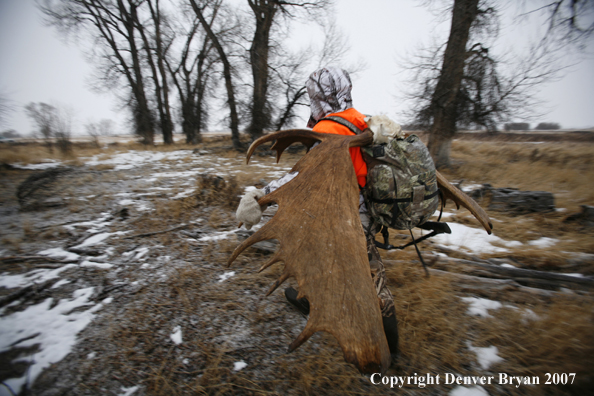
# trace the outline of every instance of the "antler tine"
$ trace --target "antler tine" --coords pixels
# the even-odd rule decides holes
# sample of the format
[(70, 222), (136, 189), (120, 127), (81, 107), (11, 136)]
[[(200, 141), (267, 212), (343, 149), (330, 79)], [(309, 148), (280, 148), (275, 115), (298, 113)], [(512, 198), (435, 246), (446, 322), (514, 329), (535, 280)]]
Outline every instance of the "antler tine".
[(263, 265), (261, 267), (258, 271), (258, 273), (262, 272), (264, 270), (269, 267), (273, 264), (277, 262), (282, 261), (282, 258), (280, 258), (280, 254), (278, 253), (281, 251), (277, 251), (273, 257)]
[(286, 272), (284, 272), (271, 286), (267, 293), (266, 292), (266, 297), (267, 297), (272, 293), (283, 283), (290, 277), (290, 274)]
[(313, 328), (312, 322), (308, 321), (306, 326), (302, 332), (300, 334), (289, 346), (288, 351), (289, 353), (295, 350), (296, 349), (309, 339), (315, 332)]
[(445, 200), (450, 199), (455, 203), (459, 210), (460, 204), (469, 210), (489, 234), (491, 234), (493, 226), (487, 213), (472, 199), (463, 192), (453, 185), (438, 171), (436, 171), (436, 176), (438, 184), (442, 190)]
[(287, 147), (296, 142), (301, 142), (306, 146), (308, 150), (318, 141), (322, 141), (328, 135), (318, 133), (305, 129), (292, 129), (290, 130), (278, 131), (263, 136), (255, 140), (249, 147), (246, 158), (246, 165), (249, 161), (256, 148), (262, 144), (275, 140), (276, 141), (271, 148), (277, 151), (277, 162), (279, 161), (282, 153)]
[[(232, 254), (227, 263), (227, 267), (230, 267), (235, 260), (245, 249), (254, 244), (261, 241), (274, 238), (274, 236), (270, 234), (270, 223), (267, 223), (255, 233), (238, 245)], [(267, 197), (265, 197), (259, 201), (263, 205), (262, 200)]]

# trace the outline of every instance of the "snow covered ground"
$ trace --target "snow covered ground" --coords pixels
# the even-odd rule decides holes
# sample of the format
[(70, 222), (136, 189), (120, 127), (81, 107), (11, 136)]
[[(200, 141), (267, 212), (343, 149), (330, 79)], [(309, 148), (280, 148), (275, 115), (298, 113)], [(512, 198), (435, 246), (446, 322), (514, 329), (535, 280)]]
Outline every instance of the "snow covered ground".
[[(97, 297), (101, 294), (95, 287), (78, 287), (77, 274), (89, 269), (104, 271), (115, 280), (121, 270), (134, 267), (136, 271), (150, 270), (153, 277), (167, 277), (166, 271), (157, 271), (159, 263), (167, 262), (170, 258), (166, 256), (146, 258), (159, 250), (158, 246), (146, 245), (139, 239), (132, 249), (123, 252), (115, 249), (113, 244), (135, 233), (131, 230), (116, 230), (119, 226), (112, 210), (125, 207), (138, 212), (150, 213), (156, 210), (155, 203), (150, 197), (159, 194), (170, 199), (179, 199), (190, 196), (194, 192), (196, 175), (206, 173), (227, 177), (241, 173), (244, 166), (243, 158), (223, 158), (207, 154), (197, 155), (187, 149), (169, 152), (133, 151), (117, 154), (109, 158), (98, 156), (80, 159), (88, 167), (107, 165), (112, 166), (112, 172), (142, 170), (142, 173), (130, 173), (128, 181), (136, 183), (134, 188), (114, 194), (108, 210), (97, 214), (92, 219), (69, 223), (64, 227), (83, 236), (76, 245), (68, 245), (68, 241), (48, 240), (35, 254), (69, 262), (58, 268), (35, 269), (22, 273), (3, 272), (0, 276), (0, 287), (12, 291), (28, 287), (43, 285), (51, 281), (53, 290), (69, 288), (60, 298), (50, 297), (32, 304), (17, 298), (0, 310), (0, 353), (15, 348), (35, 351), (18, 358), (30, 360), (29, 369), (20, 377), (7, 380), (5, 384), (17, 393), (25, 383), (33, 383), (43, 370), (67, 356), (77, 341), (77, 337), (113, 299)], [(522, 243), (486, 233), (483, 229), (449, 222), (452, 235), (441, 234), (433, 238), (433, 242), (446, 247), (475, 254), (505, 252), (524, 247)], [(486, 372), (491, 365), (502, 360), (495, 345), (481, 348), (468, 344), (468, 349), (476, 354), (479, 367)], [(501, 302), (466, 297), (462, 299), (469, 304), (467, 315), (488, 317), (490, 311), (503, 307)], [(284, 174), (291, 168), (277, 165), (269, 158), (261, 160), (254, 158), (250, 164), (262, 172), (262, 177), (270, 181)], [(194, 241), (204, 242), (236, 239), (237, 227), (224, 230), (212, 230), (201, 233)], [(482, 387), (458, 387), (449, 392), (451, 396), (488, 394)], [(532, 247), (552, 248), (557, 241), (549, 237), (529, 242)], [(170, 338), (173, 343), (181, 345), (184, 341), (182, 329), (178, 326), (171, 329)], [(23, 169), (39, 170), (62, 165), (55, 161), (42, 164), (19, 166)], [(234, 271), (221, 270), (217, 275), (217, 282), (230, 282), (235, 275)], [(119, 395), (131, 396), (141, 389), (137, 385), (121, 388)], [(248, 366), (244, 361), (236, 361), (232, 369), (237, 372)], [(11, 394), (6, 387), (0, 387), (0, 396)], [(91, 201), (96, 197), (90, 195), (77, 199)], [(206, 219), (195, 219), (194, 224), (200, 224)], [(91, 255), (84, 252), (92, 250), (100, 253)], [(446, 222), (451, 213), (447, 212), (443, 215)], [(153, 186), (158, 181), (160, 186)]]

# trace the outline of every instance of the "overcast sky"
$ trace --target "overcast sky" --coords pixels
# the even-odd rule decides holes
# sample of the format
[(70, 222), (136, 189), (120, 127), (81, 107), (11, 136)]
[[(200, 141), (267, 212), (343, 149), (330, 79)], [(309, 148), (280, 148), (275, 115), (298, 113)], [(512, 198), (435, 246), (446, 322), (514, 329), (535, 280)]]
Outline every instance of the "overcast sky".
[[(55, 30), (43, 25), (41, 13), (35, 8), (34, 0), (0, 0), (0, 90), (13, 102), (15, 110), (0, 130), (14, 129), (25, 135), (35, 129), (24, 114), (23, 106), (30, 102), (57, 103), (71, 107), (75, 115), (74, 133), (84, 133), (84, 123), (105, 118), (116, 120), (119, 131), (124, 132), (127, 113), (121, 110), (112, 95), (95, 93), (91, 89), (93, 66), (86, 61), (80, 44), (65, 42)], [(397, 95), (403, 89), (404, 76), (397, 64), (397, 60), (402, 60), (421, 43), (429, 43), (433, 35), (446, 40), (449, 29), (448, 21), (440, 23), (426, 8), (419, 6), (419, 0), (336, 0), (337, 23), (350, 39), (352, 59), (363, 58), (367, 65), (366, 70), (355, 76), (353, 94), (355, 107), (367, 114), (385, 113), (398, 121), (408, 104)], [(557, 122), (568, 128), (588, 128), (594, 126), (594, 57), (576, 57), (576, 63), (562, 80), (543, 86), (540, 96), (548, 104), (544, 109), (545, 117), (532, 121), (534, 125), (540, 121)], [(521, 38), (516, 35), (528, 35), (528, 29), (501, 37), (498, 46), (506, 51), (505, 43), (514, 43)], [(508, 31), (510, 21), (502, 19), (503, 31)], [(316, 29), (310, 29), (302, 35), (315, 35)], [(212, 130), (225, 129), (220, 125), (211, 125)]]

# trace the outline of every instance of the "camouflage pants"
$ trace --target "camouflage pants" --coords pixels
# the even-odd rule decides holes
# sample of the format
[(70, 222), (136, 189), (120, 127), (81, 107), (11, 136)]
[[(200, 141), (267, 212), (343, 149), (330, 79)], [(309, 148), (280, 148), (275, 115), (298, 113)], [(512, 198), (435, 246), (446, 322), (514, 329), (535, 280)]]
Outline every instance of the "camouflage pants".
[(374, 235), (367, 235), (367, 248), (370, 267), (372, 277), (381, 308), (382, 316), (387, 317), (394, 315), (395, 311), (393, 297), (387, 285), (387, 281), (384, 266), (378, 250), (374, 243)]
[(383, 317), (388, 317), (395, 315), (395, 311), (393, 297), (387, 285), (387, 282), (384, 265), (378, 250), (374, 243), (375, 239), (375, 235), (378, 231), (374, 225), (370, 224), (371, 220), (368, 215), (362, 195), (360, 199), (359, 213), (366, 236), (367, 250), (371, 273), (378, 298), (380, 302), (381, 311)]

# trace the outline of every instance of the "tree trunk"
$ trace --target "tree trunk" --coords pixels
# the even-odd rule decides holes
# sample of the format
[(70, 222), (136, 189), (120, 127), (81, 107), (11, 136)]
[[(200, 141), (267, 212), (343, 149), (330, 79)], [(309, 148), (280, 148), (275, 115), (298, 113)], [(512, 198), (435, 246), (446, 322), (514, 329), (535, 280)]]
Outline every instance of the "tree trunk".
[(163, 46), (161, 30), (161, 16), (159, 6), (159, 0), (156, 0), (156, 7), (153, 7), (151, 1), (148, 2), (155, 27), (155, 40), (156, 46), (157, 66), (160, 74), (162, 99), (160, 104), (161, 122), (161, 126), (164, 144), (168, 145), (173, 144), (173, 125), (169, 100), (169, 88), (167, 75), (164, 64), (164, 59), (167, 54)]
[(133, 107), (134, 118), (136, 126), (136, 133), (143, 137), (143, 143), (150, 145), (154, 144), (154, 123), (147, 101), (144, 88), (141, 64), (134, 34), (136, 15), (136, 5), (129, 1), (130, 11), (127, 11), (122, 1), (118, 0), (118, 6), (128, 33), (127, 38), (130, 48), (130, 54), (132, 58), (135, 80), (131, 85), (134, 102)]
[(223, 72), (227, 94), (227, 98), (230, 114), (230, 123), (233, 147), (237, 150), (243, 150), (243, 147), (240, 141), (239, 134), (239, 121), (232, 80), (231, 65), (221, 44), (217, 36), (212, 29), (209, 23), (205, 19), (195, 0), (190, 0), (193, 9), (201, 24), (216, 50), (223, 65)]
[(428, 147), (437, 168), (450, 165), (450, 152), (451, 142), (456, 132), (456, 98), (459, 92), (463, 76), (466, 57), (466, 47), (469, 36), (470, 29), (477, 16), (479, 0), (455, 0), (452, 13), (451, 29), (445, 52), (440, 76), (432, 98), (433, 123), (430, 129), (430, 134)]
[(253, 140), (257, 139), (270, 124), (270, 116), (267, 106), (268, 74), (269, 39), (270, 31), (277, 8), (276, 2), (265, 0), (247, 0), (254, 14), (256, 21), (256, 29), (253, 38), (251, 47), (249, 52), (253, 78), (253, 96), (251, 110), (251, 122), (248, 131)]
[(168, 97), (167, 78), (164, 71), (163, 60), (164, 55), (161, 41), (160, 22), (160, 16), (158, 8), (158, 0), (156, 2), (157, 10), (154, 9), (151, 1), (148, 2), (154, 26), (154, 34), (155, 46), (154, 50), (145, 32), (145, 27), (137, 18), (136, 12), (134, 13), (135, 25), (142, 39), (146, 55), (146, 59), (150, 68), (155, 91), (155, 95), (159, 117), (159, 123), (161, 128), (164, 144), (168, 145), (173, 143), (172, 130), (173, 132), (173, 124), (171, 120)]

